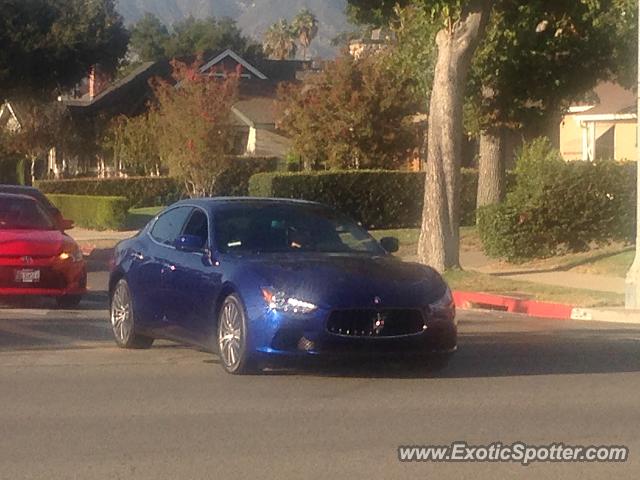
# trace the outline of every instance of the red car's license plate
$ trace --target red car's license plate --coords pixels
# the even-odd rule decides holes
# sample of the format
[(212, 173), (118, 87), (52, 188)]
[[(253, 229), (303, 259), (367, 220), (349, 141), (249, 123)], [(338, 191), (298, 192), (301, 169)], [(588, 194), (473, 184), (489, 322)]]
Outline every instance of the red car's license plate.
[(16, 270), (15, 275), (15, 283), (38, 283), (40, 280), (40, 270), (34, 269), (23, 269), (21, 270)]

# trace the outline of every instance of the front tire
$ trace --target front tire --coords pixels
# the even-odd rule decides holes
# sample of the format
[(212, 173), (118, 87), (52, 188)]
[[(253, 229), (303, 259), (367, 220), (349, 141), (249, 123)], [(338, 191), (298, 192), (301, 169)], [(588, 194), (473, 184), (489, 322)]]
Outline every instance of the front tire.
[(116, 343), (120, 348), (131, 349), (145, 349), (150, 347), (153, 343), (154, 339), (150, 337), (140, 335), (135, 332), (135, 318), (132, 299), (128, 283), (122, 278), (115, 286), (111, 300), (110, 315), (112, 330)]
[(251, 373), (256, 370), (255, 365), (248, 351), (247, 344), (247, 320), (244, 307), (239, 297), (235, 293), (226, 297), (218, 313), (217, 344), (221, 363), (224, 369), (227, 373), (239, 375)]

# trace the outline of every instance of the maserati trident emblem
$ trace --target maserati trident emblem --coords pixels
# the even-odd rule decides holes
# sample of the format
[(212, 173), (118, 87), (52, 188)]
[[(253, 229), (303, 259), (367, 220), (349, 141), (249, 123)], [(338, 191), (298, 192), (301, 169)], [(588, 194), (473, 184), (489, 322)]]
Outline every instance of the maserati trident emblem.
[(385, 319), (383, 315), (379, 312), (378, 312), (375, 317), (373, 323), (373, 331), (375, 335), (380, 335), (380, 334), (384, 328), (385, 324)]
[(33, 258), (30, 256), (22, 256), (21, 259), (22, 263), (26, 265), (30, 265), (33, 264)]

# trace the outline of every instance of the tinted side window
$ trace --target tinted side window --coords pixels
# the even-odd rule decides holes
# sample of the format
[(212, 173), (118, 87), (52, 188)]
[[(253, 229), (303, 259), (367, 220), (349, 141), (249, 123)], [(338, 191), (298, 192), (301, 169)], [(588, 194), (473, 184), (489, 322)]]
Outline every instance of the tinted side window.
[(201, 209), (195, 208), (183, 231), (183, 235), (190, 235), (199, 237), (201, 240), (201, 248), (207, 247), (209, 234), (208, 220), (206, 215)]
[(192, 207), (178, 207), (167, 212), (161, 215), (154, 225), (150, 233), (157, 242), (172, 246), (180, 234), (187, 219), (193, 210)]

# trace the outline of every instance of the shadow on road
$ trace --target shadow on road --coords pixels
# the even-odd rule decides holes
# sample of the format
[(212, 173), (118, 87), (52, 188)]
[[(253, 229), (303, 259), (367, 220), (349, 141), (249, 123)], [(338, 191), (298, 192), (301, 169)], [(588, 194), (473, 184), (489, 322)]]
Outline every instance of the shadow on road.
[(538, 332), (485, 333), (460, 334), (459, 349), (452, 357), (446, 366), (427, 360), (392, 360), (377, 358), (313, 364), (300, 368), (275, 369), (266, 373), (273, 375), (311, 375), (362, 378), (465, 378), (542, 375), (611, 373), (634, 372), (640, 371), (640, 329), (619, 329), (606, 327), (600, 330), (568, 329), (562, 331)]

